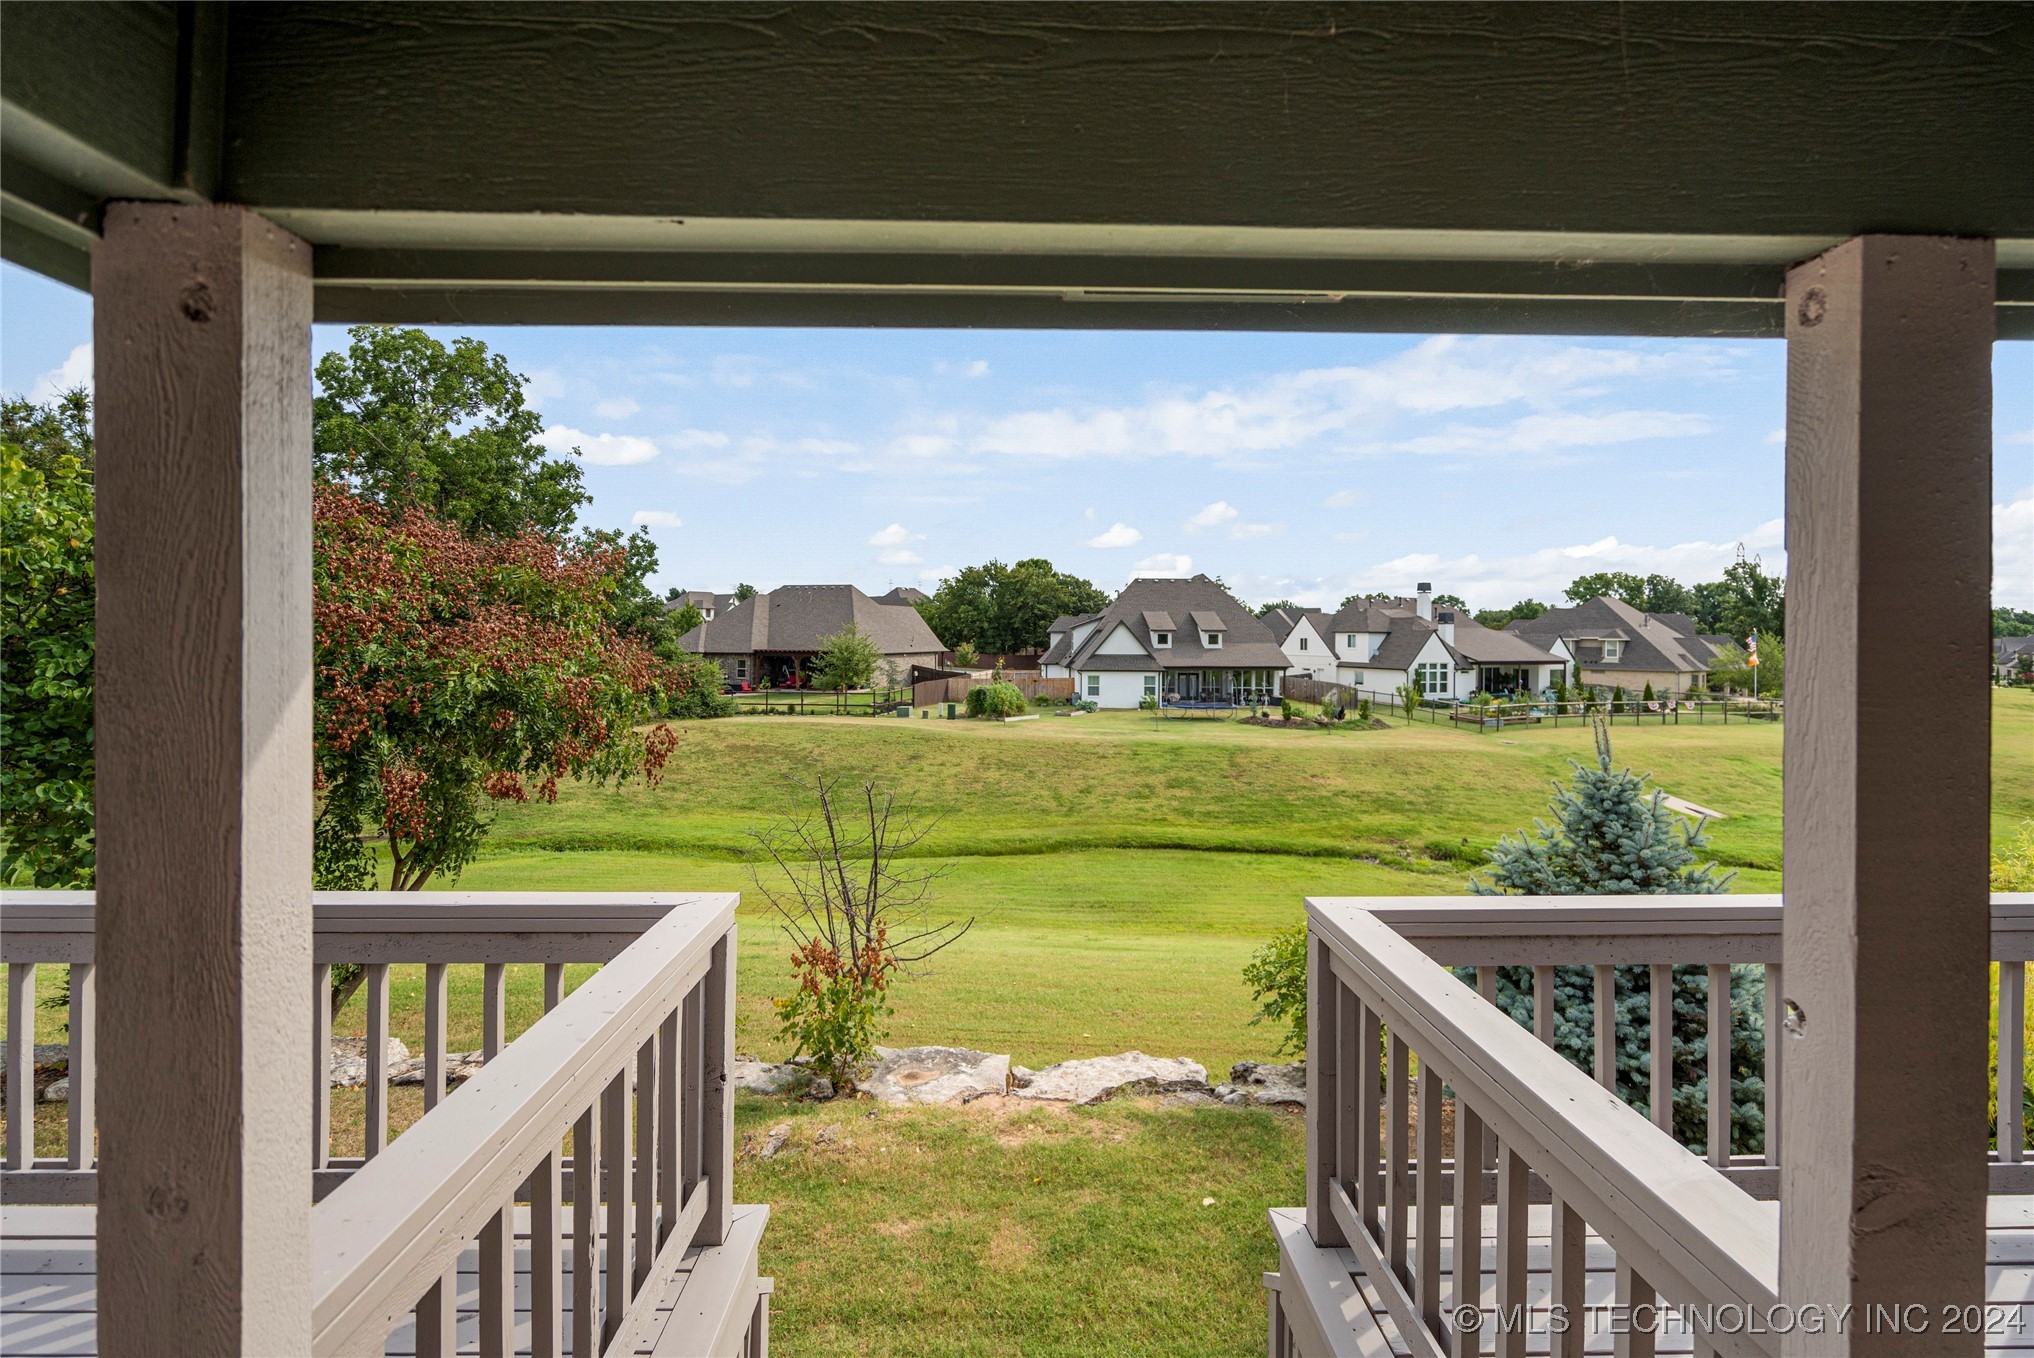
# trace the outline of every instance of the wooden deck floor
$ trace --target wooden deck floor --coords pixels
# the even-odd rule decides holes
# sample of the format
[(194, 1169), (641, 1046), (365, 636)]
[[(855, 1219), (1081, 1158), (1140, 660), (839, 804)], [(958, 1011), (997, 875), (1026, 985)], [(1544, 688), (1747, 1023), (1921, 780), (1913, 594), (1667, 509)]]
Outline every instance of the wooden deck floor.
[[(1377, 1288), (1358, 1271), (1355, 1257), (1348, 1249), (1319, 1249), (1306, 1237), (1301, 1209), (1282, 1209), (1274, 1213), (1274, 1226), (1282, 1245), (1280, 1285), (1288, 1313), (1301, 1305), (1295, 1290), (1304, 1287), (1317, 1296), (1331, 1296), (1350, 1341), (1343, 1350), (1379, 1357), (1410, 1352), (1399, 1338)], [(1988, 1352), (2034, 1352), (2034, 1197), (2000, 1195), (1989, 1199), (1986, 1262), (1986, 1299), (1993, 1331), (1986, 1338)], [(1593, 1232), (1588, 1240), (1586, 1304), (1594, 1309), (1585, 1330), (1587, 1353), (1612, 1353), (1615, 1341), (1606, 1320), (1614, 1292), (1614, 1253)], [(1528, 1305), (1544, 1310), (1550, 1298), (1550, 1208), (1539, 1204), (1528, 1208)], [(1495, 1210), (1485, 1209), (1482, 1304), (1488, 1317), (1495, 1309)], [(1658, 1354), (1691, 1354), (1694, 1338), (1684, 1326), (1669, 1324), (1656, 1333)], [(1454, 1251), (1452, 1208), (1443, 1207), (1441, 1233), (1442, 1296), (1448, 1299)], [(1528, 1332), (1528, 1354), (1546, 1354), (1550, 1348), (1547, 1334)], [(1486, 1324), (1482, 1352), (1494, 1352), (1494, 1337)]]
[[(89, 1206), (0, 1206), (0, 1355), (83, 1356), (97, 1354), (94, 1209)], [(457, 1304), (459, 1353), (478, 1353), (478, 1283), (476, 1250), (470, 1245), (461, 1258)], [(660, 1340), (672, 1314), (708, 1299), (686, 1294), (690, 1283), (722, 1261), (695, 1253), (679, 1270), (659, 1307), (666, 1320), (656, 1328)], [(734, 1229), (724, 1255), (728, 1262), (752, 1257), (768, 1209), (737, 1206)], [(529, 1352), (528, 1249), (525, 1242), (517, 1249), (517, 1351)], [(392, 1358), (411, 1358), (415, 1336), (407, 1323), (393, 1334), (386, 1352)], [(568, 1342), (571, 1329), (571, 1250), (564, 1251), (566, 1278), (563, 1294)], [(685, 1352), (653, 1341), (635, 1350), (640, 1355)], [(527, 1209), (518, 1209), (518, 1240), (528, 1242)], [(566, 1207), (564, 1228), (569, 1242), (570, 1208)], [(702, 1284), (701, 1290), (719, 1290), (718, 1281)]]

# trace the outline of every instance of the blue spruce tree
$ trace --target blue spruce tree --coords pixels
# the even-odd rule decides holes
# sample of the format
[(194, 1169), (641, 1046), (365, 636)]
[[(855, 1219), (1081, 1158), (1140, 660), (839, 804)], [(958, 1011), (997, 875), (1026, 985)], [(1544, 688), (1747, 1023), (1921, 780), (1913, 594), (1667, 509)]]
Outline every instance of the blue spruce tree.
[[(1702, 819), (1690, 824), (1666, 808), (1662, 790), (1645, 791), (1649, 776), (1613, 768), (1608, 723), (1600, 716), (1595, 719), (1596, 769), (1575, 762), (1571, 785), (1556, 785), (1550, 808), (1554, 823), (1536, 819), (1536, 832), (1505, 836), (1489, 851), (1490, 879), (1471, 878), (1470, 889), (1478, 895), (1715, 894), (1726, 892), (1734, 874), (1717, 875), (1714, 863), (1701, 863), (1698, 852), (1708, 846)], [(1674, 1119), (1677, 1138), (1700, 1154), (1706, 1150), (1707, 968), (1693, 965), (1674, 968)], [(1763, 1149), (1763, 970), (1754, 966), (1733, 968), (1733, 1150), (1752, 1153)], [(1619, 1095), (1643, 1112), (1650, 1103), (1650, 973), (1644, 966), (1617, 967)], [(1589, 967), (1555, 968), (1555, 1048), (1584, 1070), (1593, 1068), (1594, 994)], [(1531, 967), (1499, 968), (1496, 1003), (1516, 1020), (1530, 1027), (1533, 1010)], [(1457, 974), (1473, 984), (1473, 969), (1460, 968)]]

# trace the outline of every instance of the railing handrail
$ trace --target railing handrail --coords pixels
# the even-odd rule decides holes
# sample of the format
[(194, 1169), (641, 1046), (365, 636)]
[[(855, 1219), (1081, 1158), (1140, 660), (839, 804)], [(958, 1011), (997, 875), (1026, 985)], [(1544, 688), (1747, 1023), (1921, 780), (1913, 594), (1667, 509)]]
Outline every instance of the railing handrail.
[(496, 1214), (546, 1153), (553, 1153), (577, 1116), (590, 1105), (662, 1018), (706, 975), (715, 945), (733, 928), (735, 896), (701, 895), (666, 913), (637, 940), (473, 1075), (459, 1092), (312, 1209), (313, 1342), (318, 1353), (379, 1351), (387, 1331), (456, 1260), (462, 1246)]
[[(1369, 913), (1446, 965), (1560, 965), (1657, 963), (1670, 957), (1677, 963), (1781, 963), (1782, 898), (1779, 894), (1737, 895), (1378, 897), (1308, 897), (1308, 909), (1361, 910)], [(1991, 893), (1992, 961), (2034, 961), (2034, 893)]]
[(1336, 969), (1380, 1018), (1467, 1100), (1501, 1141), (1515, 1146), (1556, 1195), (1576, 1208), (1616, 1251), (1672, 1299), (1771, 1307), (1778, 1298), (1778, 1230), (1776, 1217), (1508, 1016), (1487, 1003), (1374, 913), (1348, 903), (1309, 901), (1308, 913), (1314, 932), (1330, 949)]
[[(314, 962), (524, 962), (537, 955), (550, 962), (604, 962), (677, 908), (724, 897), (720, 893), (462, 892), (313, 892)], [(0, 899), (0, 962), (91, 963), (94, 959), (95, 893), (91, 891), (7, 891)]]

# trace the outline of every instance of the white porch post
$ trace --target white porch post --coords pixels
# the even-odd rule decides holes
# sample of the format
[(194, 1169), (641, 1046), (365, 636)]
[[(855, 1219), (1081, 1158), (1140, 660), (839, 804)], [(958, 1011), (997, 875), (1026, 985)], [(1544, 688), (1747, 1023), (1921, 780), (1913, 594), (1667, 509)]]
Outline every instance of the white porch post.
[[(1784, 766), (1786, 1025), (1783, 1089), (1788, 1118), (1782, 1163), (1781, 1294), (1789, 1304), (1922, 1304), (1939, 1323), (1942, 1306), (1983, 1303), (1986, 1180), (1989, 732), (1988, 653), (1994, 256), (1989, 240), (1862, 236), (1790, 270), (1786, 290), (1787, 377), (1788, 717)], [(1914, 1352), (1915, 1337), (1851, 1326), (1849, 1353)], [(1948, 1337), (1936, 1326), (1925, 1342), (1930, 1353), (1980, 1352), (1983, 1336)], [(1785, 1353), (1829, 1352), (1829, 1336), (1794, 1333)]]
[(240, 207), (121, 202), (109, 206), (92, 264), (99, 471), (97, 521), (98, 959), (101, 1045), (98, 1258), (99, 1347), (103, 1353), (308, 1354), (310, 1105), (303, 1086), (310, 1053), (310, 252), (303, 242)]

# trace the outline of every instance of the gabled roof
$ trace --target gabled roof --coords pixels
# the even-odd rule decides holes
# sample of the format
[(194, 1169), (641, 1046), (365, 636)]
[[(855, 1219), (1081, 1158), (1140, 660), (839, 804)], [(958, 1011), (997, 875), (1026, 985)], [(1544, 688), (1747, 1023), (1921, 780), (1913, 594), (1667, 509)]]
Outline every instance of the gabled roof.
[(734, 594), (720, 594), (710, 591), (684, 591), (677, 598), (666, 601), (666, 612), (680, 612), (688, 605), (696, 606), (703, 612), (711, 608), (716, 614), (732, 607), (736, 602)]
[(1048, 627), (1050, 643), (1038, 661), (1042, 665), (1065, 665), (1070, 663), (1074, 650), (1071, 634), (1081, 625), (1095, 621), (1101, 617), (1100, 612), (1075, 615), (1063, 615), (1053, 620)]
[(1459, 613), (1454, 624), (1453, 640), (1446, 644), (1459, 662), (1471, 665), (1561, 664), (1561, 659), (1524, 638), (1513, 633), (1488, 628)]
[(1393, 607), (1376, 600), (1355, 600), (1340, 609), (1330, 619), (1330, 630), (1338, 634), (1361, 633), (1385, 633), (1391, 631), (1395, 622), (1405, 619), (1418, 620), (1416, 610)]
[(1302, 620), (1310, 621), (1315, 632), (1330, 642), (1331, 650), (1330, 624), (1331, 618), (1325, 611), (1299, 608), (1279, 608), (1264, 614), (1262, 620), (1282, 646)]
[(1623, 641), (1622, 653), (1617, 660), (1592, 659), (1587, 663), (1593, 668), (1690, 673), (1706, 671), (1714, 660), (1714, 645), (1695, 633), (1693, 621), (1683, 614), (1650, 614), (1614, 598), (1601, 596), (1570, 607), (1551, 609), (1535, 619), (1514, 619), (1504, 631), (1543, 647), (1558, 639), (1569, 643), (1570, 652), (1576, 651), (1575, 641), (1604, 638)]
[(1143, 619), (1148, 630), (1165, 632), (1169, 633), (1177, 629), (1170, 614), (1163, 611), (1146, 611), (1143, 615)]
[(882, 604), (849, 585), (784, 586), (735, 605), (681, 637), (679, 645), (701, 654), (747, 654), (766, 651), (811, 652), (819, 650), (824, 640), (852, 624), (888, 655), (937, 654), (945, 649), (915, 608), (905, 604)]
[(884, 594), (876, 597), (874, 602), (893, 605), (897, 604), (912, 605), (928, 600), (930, 596), (924, 591), (910, 586), (898, 586), (893, 588)]
[[(1203, 666), (1286, 669), (1291, 665), (1269, 627), (1205, 574), (1186, 579), (1136, 579), (1099, 617), (1096, 628), (1065, 662), (1075, 668), (1190, 668)], [(1099, 646), (1120, 628), (1126, 628), (1148, 654), (1153, 652), (1148, 614), (1171, 618), (1192, 617), (1199, 631), (1174, 631), (1172, 646), (1149, 657), (1099, 655)], [(1216, 649), (1202, 646), (1201, 631), (1223, 633), (1224, 644)]]
[(1439, 632), (1438, 625), (1413, 615), (1393, 618), (1384, 640), (1375, 655), (1366, 660), (1348, 662), (1370, 668), (1404, 671), (1410, 669), (1426, 646)]

